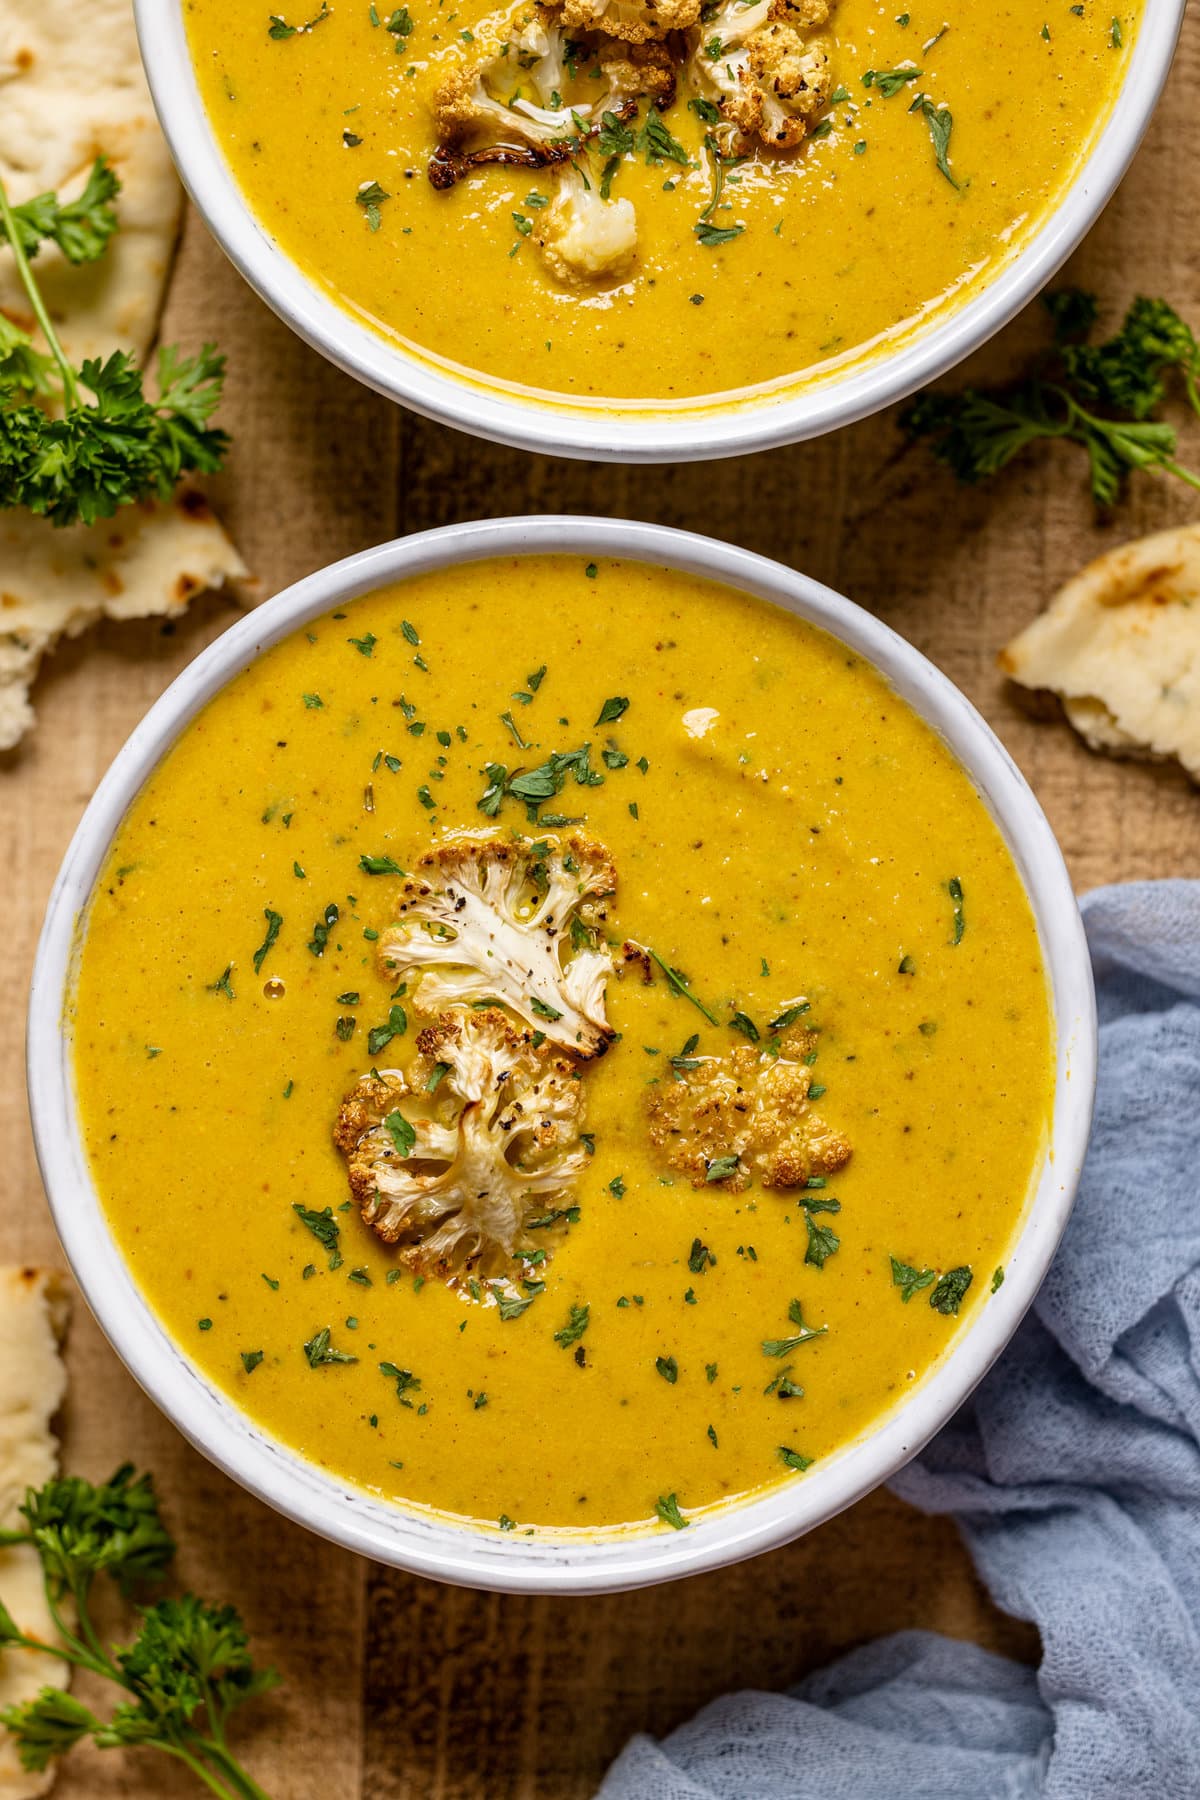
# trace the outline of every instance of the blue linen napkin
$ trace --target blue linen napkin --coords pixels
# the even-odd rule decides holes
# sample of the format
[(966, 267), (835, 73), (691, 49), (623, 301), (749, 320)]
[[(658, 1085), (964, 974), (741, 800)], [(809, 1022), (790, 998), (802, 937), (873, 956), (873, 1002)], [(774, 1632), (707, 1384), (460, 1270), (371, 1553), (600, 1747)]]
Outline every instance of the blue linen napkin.
[(663, 1742), (635, 1737), (608, 1772), (599, 1800), (1085, 1800), (1199, 1800), (1200, 1780), (1200, 882), (1170, 881), (1098, 889), (1082, 902), (1098, 988), (1101, 1029), (1097, 1115), (1076, 1211), (1038, 1299), (1003, 1358), (951, 1423), (892, 1485), (927, 1513), (952, 1513), (998, 1605), (1040, 1627), (1044, 1655), (1037, 1671), (933, 1633), (904, 1631), (853, 1652), (785, 1694), (746, 1692), (721, 1698)]

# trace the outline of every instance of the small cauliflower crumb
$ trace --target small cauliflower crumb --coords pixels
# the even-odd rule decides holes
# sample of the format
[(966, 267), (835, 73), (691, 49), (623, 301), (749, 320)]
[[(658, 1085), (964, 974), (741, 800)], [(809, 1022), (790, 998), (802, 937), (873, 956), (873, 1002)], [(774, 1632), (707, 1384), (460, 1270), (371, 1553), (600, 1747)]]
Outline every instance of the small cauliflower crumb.
[[(649, 1137), (670, 1167), (690, 1176), (695, 1187), (718, 1185), (731, 1192), (743, 1191), (755, 1175), (765, 1188), (802, 1188), (811, 1176), (838, 1171), (850, 1159), (851, 1145), (810, 1108), (811, 1069), (804, 1060), (816, 1047), (816, 1033), (794, 1025), (778, 1036), (778, 1055), (743, 1043), (726, 1056), (698, 1058), (699, 1065), (651, 1087), (648, 1100)], [(715, 1182), (709, 1172), (736, 1157), (737, 1167)]]
[(549, 271), (563, 283), (594, 282), (599, 279), (616, 280), (627, 274), (633, 262), (637, 244), (637, 222), (635, 210), (629, 199), (603, 200), (596, 185), (586, 183), (575, 165), (566, 164), (557, 176), (558, 191), (551, 207), (540, 218), (536, 241)]
[(596, 940), (616, 885), (615, 869), (603, 846), (573, 835), (564, 847), (548, 837), (531, 842), (472, 837), (449, 842), (420, 859), (417, 875), (403, 883), (397, 907), (399, 921), (379, 938), (380, 961), (387, 974), (419, 978), (413, 1001), (421, 1011), (434, 1013), (449, 1005), (497, 999), (556, 1044), (585, 1059), (605, 1052), (614, 1034), (606, 1018), (606, 986), (613, 958)]
[[(552, 1249), (562, 1234), (560, 1217), (587, 1155), (580, 1136), (584, 1101), (575, 1061), (517, 1027), (499, 1010), (477, 1013), (448, 1011), (417, 1035), (417, 1056), (407, 1070), (377, 1071), (359, 1081), (341, 1104), (333, 1140), (347, 1161), (350, 1186), (365, 1221), (413, 1273), (467, 1290), (469, 1282), (499, 1284), (501, 1295), (515, 1294), (524, 1256)], [(550, 1221), (531, 1233), (536, 1220)]]

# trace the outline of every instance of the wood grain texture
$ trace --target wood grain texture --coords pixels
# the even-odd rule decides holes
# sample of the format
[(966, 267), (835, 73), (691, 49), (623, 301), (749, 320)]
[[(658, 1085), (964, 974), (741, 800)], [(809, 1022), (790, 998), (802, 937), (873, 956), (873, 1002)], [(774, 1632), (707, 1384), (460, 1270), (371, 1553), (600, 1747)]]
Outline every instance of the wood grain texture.
[[(126, 1456), (155, 1471), (182, 1548), (181, 1576), (204, 1593), (238, 1597), (259, 1648), (287, 1677), (279, 1699), (263, 1706), (247, 1755), (276, 1800), (583, 1800), (631, 1730), (665, 1731), (713, 1695), (739, 1683), (784, 1686), (840, 1649), (899, 1626), (925, 1625), (1023, 1656), (1037, 1651), (1030, 1629), (995, 1612), (952, 1529), (878, 1493), (797, 1545), (738, 1568), (645, 1594), (579, 1601), (508, 1599), (440, 1588), (330, 1550), (262, 1508), (191, 1451), (130, 1381), (81, 1307), (70, 1340), (72, 1388), (63, 1428), (68, 1466), (98, 1475)], [(780, 558), (854, 597), (912, 639), (970, 695), (1004, 739), (1044, 803), (1080, 888), (1110, 880), (1198, 871), (1200, 797), (1173, 771), (1103, 762), (1004, 685), (994, 652), (1082, 562), (1122, 537), (1196, 516), (1194, 497), (1153, 477), (1139, 481), (1111, 527), (1098, 525), (1071, 451), (1037, 457), (976, 494), (958, 489), (921, 453), (904, 453), (890, 415), (791, 451), (715, 465), (635, 470), (533, 458), (472, 441), (405, 415), (321, 363), (255, 300), (192, 217), (182, 249), (164, 329), (189, 345), (215, 335), (231, 358), (226, 422), (237, 438), (233, 464), (214, 490), (219, 508), (267, 591), (372, 541), (477, 514), (575, 511), (638, 516), (701, 530)], [(205, 600), (179, 626), (107, 626), (59, 653), (38, 686), (40, 728), (22, 751), (0, 759), (0, 849), (9, 951), (0, 967), (0, 1253), (6, 1259), (55, 1260), (55, 1243), (35, 1169), (25, 1110), (21, 1047), (25, 994), (41, 912), (66, 841), (107, 763), (149, 703), (233, 614), (227, 602)], [(1069, 271), (1101, 293), (1114, 318), (1138, 288), (1165, 295), (1200, 318), (1200, 111), (1200, 19), (1192, 14), (1165, 100), (1131, 174)], [(192, 1791), (158, 1763), (112, 1755), (73, 1761), (58, 1790), (65, 1800), (172, 1799)], [(1041, 330), (1032, 307), (963, 372), (990, 377), (1015, 369)], [(1191, 433), (1184, 460), (1200, 463), (1200, 432)]]

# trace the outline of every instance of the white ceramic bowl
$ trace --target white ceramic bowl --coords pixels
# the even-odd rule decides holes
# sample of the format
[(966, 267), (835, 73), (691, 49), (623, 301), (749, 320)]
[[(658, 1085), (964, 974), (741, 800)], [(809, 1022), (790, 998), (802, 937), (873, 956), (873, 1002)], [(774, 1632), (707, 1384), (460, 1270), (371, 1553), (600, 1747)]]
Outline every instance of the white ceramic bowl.
[[(1065, 1227), (1086, 1148), (1095, 1081), (1096, 1029), (1092, 978), (1082, 925), (1061, 854), (1038, 804), (1008, 754), (964, 696), (909, 644), (851, 602), (776, 563), (712, 540), (657, 526), (602, 519), (530, 517), (453, 525), (365, 551), (301, 581), (234, 625), (187, 668), (137, 727), (100, 785), (70, 846), (52, 893), (34, 970), (28, 1029), (29, 1095), (38, 1156), (53, 1215), (76, 1278), (109, 1341), (143, 1387), (188, 1438), (227, 1473), (289, 1517), (351, 1549), (428, 1576), (499, 1590), (587, 1593), (643, 1585), (729, 1563), (791, 1540), (861, 1497), (893, 1473), (947, 1421), (1002, 1350), (1037, 1291)], [(830, 632), (875, 666), (947, 743), (970, 774), (1019, 867), (1034, 911), (1050, 981), (1057, 1036), (1056, 1087), (1050, 1149), (1002, 1286), (975, 1315), (945, 1359), (881, 1424), (798, 1480), (676, 1532), (656, 1529), (593, 1540), (509, 1537), (439, 1521), (372, 1498), (315, 1467), (262, 1431), (200, 1373), (162, 1327), (133, 1281), (106, 1223), (81, 1140), (73, 1090), (70, 1009), (80, 919), (125, 812), (155, 766), (201, 707), (267, 648), (344, 601), (402, 577), (489, 557), (534, 553), (636, 559), (725, 583), (784, 607)]]
[(1042, 288), (1089, 230), (1125, 173), (1151, 116), (1171, 63), (1187, 0), (1147, 0), (1113, 112), (1069, 190), (1026, 247), (966, 304), (900, 347), (849, 373), (731, 408), (692, 403), (640, 413), (598, 403), (537, 401), (459, 377), (385, 340), (352, 317), (304, 275), (251, 213), (217, 143), (199, 94), (184, 29), (184, 0), (134, 0), (140, 44), (155, 104), (181, 176), (216, 238), (251, 285), (299, 335), (343, 370), (428, 418), (510, 445), (542, 453), (627, 462), (697, 460), (754, 451), (808, 439), (863, 418), (934, 380), (985, 342)]

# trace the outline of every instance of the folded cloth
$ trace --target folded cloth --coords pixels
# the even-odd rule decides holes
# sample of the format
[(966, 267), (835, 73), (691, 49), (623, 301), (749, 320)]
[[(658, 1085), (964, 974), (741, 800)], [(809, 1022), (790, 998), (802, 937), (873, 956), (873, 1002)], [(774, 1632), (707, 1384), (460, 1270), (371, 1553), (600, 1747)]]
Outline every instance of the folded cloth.
[(1097, 982), (1101, 1027), (1097, 1114), (1075, 1214), (1036, 1303), (1002, 1359), (953, 1421), (892, 1486), (925, 1512), (953, 1514), (998, 1606), (1039, 1626), (1044, 1653), (1037, 1671), (926, 1632), (901, 1632), (849, 1654), (786, 1694), (747, 1692), (721, 1698), (660, 1744), (642, 1735), (628, 1744), (603, 1783), (600, 1800), (1020, 1800), (1200, 1800), (1200, 882), (1169, 881), (1099, 889), (1082, 902)]

